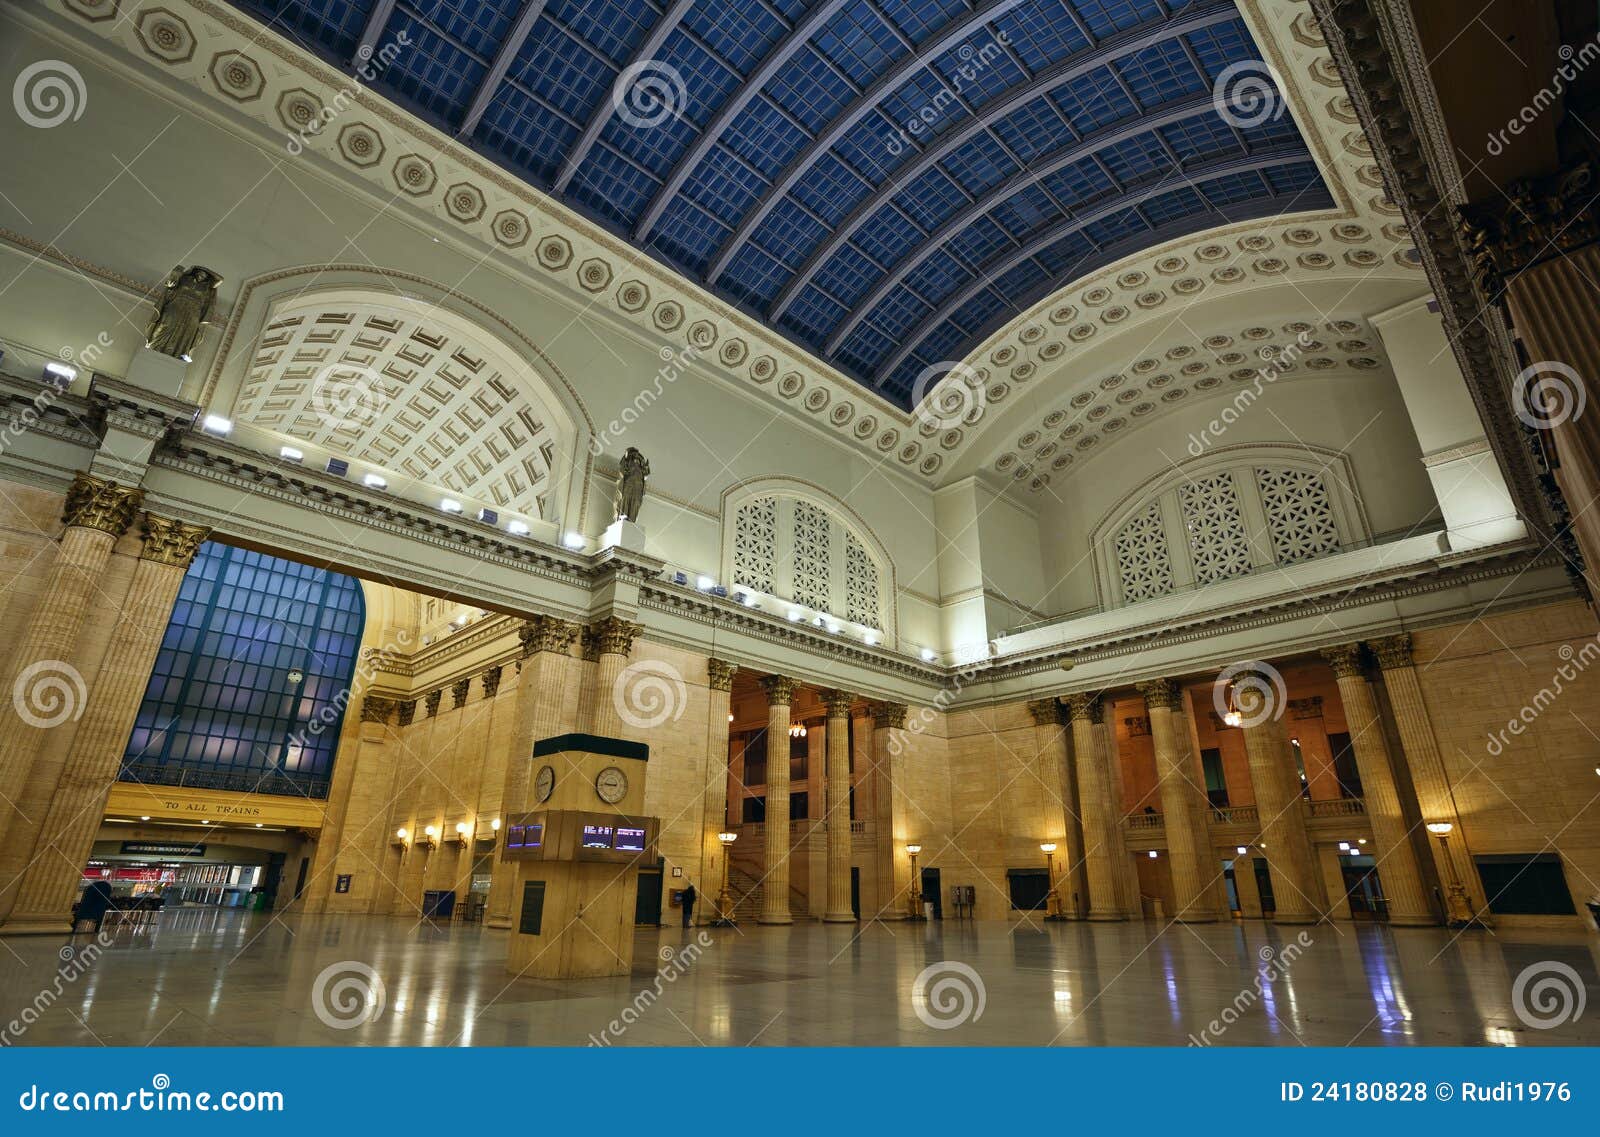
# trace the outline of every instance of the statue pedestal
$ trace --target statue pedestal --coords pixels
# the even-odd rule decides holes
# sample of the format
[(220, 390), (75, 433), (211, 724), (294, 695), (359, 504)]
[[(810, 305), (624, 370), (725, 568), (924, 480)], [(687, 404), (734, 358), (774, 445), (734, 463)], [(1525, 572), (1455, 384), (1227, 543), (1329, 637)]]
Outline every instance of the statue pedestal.
[(645, 531), (632, 521), (621, 519), (612, 523), (604, 533), (601, 542), (602, 549), (615, 547), (634, 552), (643, 552), (645, 548)]
[(151, 392), (177, 398), (181, 393), (188, 365), (184, 361), (147, 348), (140, 348), (134, 355), (127, 372), (126, 381), (130, 384)]

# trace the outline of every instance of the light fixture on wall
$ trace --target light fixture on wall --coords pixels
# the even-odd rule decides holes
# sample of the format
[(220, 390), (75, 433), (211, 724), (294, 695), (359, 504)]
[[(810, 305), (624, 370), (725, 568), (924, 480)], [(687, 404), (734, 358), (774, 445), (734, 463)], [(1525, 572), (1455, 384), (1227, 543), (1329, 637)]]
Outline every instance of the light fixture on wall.
[(529, 536), (530, 529), (526, 522), (519, 519), (512, 518), (507, 520), (506, 527), (508, 534), (515, 536)]
[(1455, 826), (1450, 822), (1433, 822), (1426, 824), (1427, 831), (1438, 839), (1440, 846), (1440, 856), (1448, 869), (1447, 903), (1447, 925), (1452, 928), (1483, 927), (1474, 915), (1471, 901), (1464, 885), (1460, 879), (1450, 852), (1448, 840)]
[(564, 535), (563, 542), (566, 548), (576, 551), (584, 548), (586, 544), (586, 540), (581, 534), (569, 531)]
[(207, 414), (202, 420), (202, 429), (210, 433), (223, 436), (230, 434), (233, 427), (232, 421), (219, 415)]
[(468, 842), (468, 827), (465, 822), (458, 822), (455, 827), (453, 840), (459, 846), (464, 847)]
[(1062, 918), (1060, 910), (1059, 898), (1056, 891), (1056, 883), (1053, 865), (1053, 857), (1057, 847), (1056, 842), (1044, 842), (1039, 845), (1039, 850), (1047, 856), (1047, 891), (1046, 920), (1058, 920)]
[(66, 363), (57, 361), (49, 361), (44, 366), (44, 381), (59, 388), (64, 388), (70, 385), (78, 376), (78, 368)]
[(493, 818), (490, 823), (491, 830), (495, 832), (499, 831), (501, 827), (501, 822), (499, 818)]
[(451, 498), (443, 498), (439, 505), (439, 509), (446, 513), (455, 514), (459, 514), (463, 512), (463, 505), (458, 501)]
[(297, 448), (289, 446), (280, 446), (280, 457), (286, 461), (297, 463), (303, 462), (304, 457), (304, 452)]
[(304, 672), (299, 668), (291, 668), (287, 673), (286, 678), (291, 685), (297, 686), (303, 682), (305, 677)]
[(431, 850), (437, 848), (438, 844), (438, 831), (436, 827), (430, 825), (426, 827), (424, 831), (423, 844)]
[(931, 663), (937, 659), (937, 654), (932, 648), (923, 647), (920, 654), (923, 661)]

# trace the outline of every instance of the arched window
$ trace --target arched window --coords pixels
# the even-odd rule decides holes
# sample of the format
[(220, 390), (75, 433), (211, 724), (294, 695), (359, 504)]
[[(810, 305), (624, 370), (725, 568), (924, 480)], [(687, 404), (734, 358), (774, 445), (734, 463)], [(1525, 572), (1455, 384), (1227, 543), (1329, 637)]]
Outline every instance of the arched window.
[(366, 613), (358, 581), (348, 576), (209, 541), (205, 543), (185, 576), (123, 759), (122, 781), (325, 798)]

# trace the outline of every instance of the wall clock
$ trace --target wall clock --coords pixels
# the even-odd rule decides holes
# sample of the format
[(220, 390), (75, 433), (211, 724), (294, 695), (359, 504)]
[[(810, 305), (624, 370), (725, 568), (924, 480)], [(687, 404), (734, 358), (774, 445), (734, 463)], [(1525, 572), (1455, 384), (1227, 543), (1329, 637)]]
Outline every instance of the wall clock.
[(597, 776), (595, 782), (596, 792), (603, 802), (616, 805), (626, 794), (628, 789), (628, 779), (620, 768), (613, 766), (602, 770)]
[(556, 776), (553, 767), (545, 764), (536, 774), (535, 787), (537, 801), (542, 803), (548, 800), (552, 794), (555, 787)]

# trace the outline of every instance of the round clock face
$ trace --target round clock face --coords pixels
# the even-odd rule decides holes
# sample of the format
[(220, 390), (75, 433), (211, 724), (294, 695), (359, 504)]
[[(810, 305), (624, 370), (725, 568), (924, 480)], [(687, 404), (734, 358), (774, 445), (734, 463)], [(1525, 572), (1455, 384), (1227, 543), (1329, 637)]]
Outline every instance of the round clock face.
[(556, 775), (552, 766), (546, 765), (539, 770), (536, 776), (535, 786), (537, 801), (543, 802), (549, 799), (555, 787)]
[(601, 800), (608, 804), (616, 804), (627, 794), (628, 780), (623, 771), (617, 767), (608, 767), (597, 775), (595, 783), (596, 791)]

